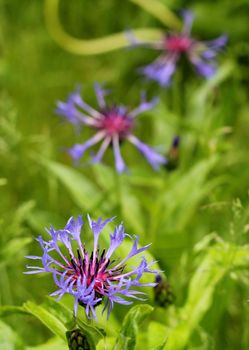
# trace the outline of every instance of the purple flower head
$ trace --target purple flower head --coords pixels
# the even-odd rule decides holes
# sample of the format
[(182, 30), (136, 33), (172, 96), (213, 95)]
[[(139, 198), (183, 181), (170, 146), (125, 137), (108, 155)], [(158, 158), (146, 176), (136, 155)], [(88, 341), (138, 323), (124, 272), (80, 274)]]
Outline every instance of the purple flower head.
[(178, 33), (170, 33), (164, 36), (160, 41), (148, 44), (139, 42), (135, 45), (133, 39), (131, 42), (131, 46), (144, 46), (152, 48), (161, 52), (160, 56), (153, 62), (140, 70), (148, 79), (157, 81), (162, 86), (167, 86), (171, 83), (171, 79), (176, 69), (177, 63), (182, 56), (185, 56), (194, 67), (198, 74), (206, 78), (212, 77), (216, 71), (216, 62), (215, 60), (218, 53), (223, 49), (227, 42), (227, 36), (223, 35), (211, 41), (202, 42), (192, 38), (190, 34), (193, 20), (193, 16), (191, 11), (184, 10), (182, 13), (184, 23), (182, 32)]
[[(110, 235), (110, 247), (100, 252), (98, 244), (99, 236), (106, 225), (114, 219), (93, 221), (88, 215), (89, 226), (93, 234), (94, 242), (93, 251), (89, 254), (80, 238), (80, 233), (83, 223), (81, 216), (76, 219), (70, 218), (64, 228), (60, 230), (55, 230), (52, 226), (48, 231), (50, 239), (46, 241), (41, 236), (37, 239), (43, 251), (42, 256), (27, 256), (28, 259), (41, 261), (42, 266), (26, 266), (29, 271), (25, 272), (27, 274), (33, 274), (47, 272), (52, 274), (57, 290), (49, 295), (58, 297), (58, 301), (65, 294), (71, 294), (74, 298), (74, 314), (77, 315), (78, 305), (85, 307), (86, 315), (90, 318), (96, 317), (95, 307), (105, 301), (104, 310), (108, 309), (108, 317), (115, 303), (127, 305), (132, 304), (132, 299), (145, 300), (140, 297), (146, 294), (136, 289), (138, 287), (148, 286), (154, 287), (157, 283), (141, 283), (140, 280), (144, 273), (148, 273), (157, 274), (158, 270), (151, 270), (150, 267), (153, 263), (148, 263), (143, 256), (139, 266), (131, 267), (127, 272), (125, 271), (126, 263), (130, 258), (139, 254), (147, 249), (149, 245), (138, 248), (138, 237), (133, 238), (126, 234), (122, 224), (116, 227)], [(123, 242), (126, 237), (131, 238), (133, 242), (131, 249), (127, 256), (122, 260), (117, 262), (113, 255), (116, 250)]]
[(66, 102), (58, 102), (56, 112), (60, 115), (64, 116), (71, 124), (82, 124), (94, 129), (96, 133), (88, 140), (81, 144), (76, 144), (68, 151), (74, 160), (78, 160), (82, 157), (86, 150), (98, 143), (101, 142), (98, 152), (94, 155), (93, 160), (94, 163), (101, 161), (107, 148), (111, 145), (113, 150), (115, 161), (116, 170), (120, 173), (127, 169), (120, 151), (120, 143), (126, 139), (133, 144), (147, 160), (154, 169), (158, 169), (160, 165), (166, 163), (166, 159), (149, 146), (145, 144), (133, 135), (134, 122), (137, 115), (154, 107), (158, 100), (157, 98), (147, 102), (145, 95), (142, 93), (140, 105), (133, 110), (129, 110), (125, 107), (120, 105), (107, 105), (105, 96), (108, 92), (100, 87), (98, 84), (95, 84), (95, 92), (99, 107), (97, 111), (84, 102), (81, 97), (78, 89), (70, 95)]

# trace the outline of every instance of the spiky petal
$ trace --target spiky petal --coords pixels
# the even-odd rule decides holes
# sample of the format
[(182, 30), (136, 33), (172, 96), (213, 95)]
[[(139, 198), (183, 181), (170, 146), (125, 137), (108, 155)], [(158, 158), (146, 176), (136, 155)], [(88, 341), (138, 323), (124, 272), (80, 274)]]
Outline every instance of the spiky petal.
[(58, 102), (56, 112), (66, 118), (68, 122), (78, 125), (85, 125), (96, 131), (95, 134), (83, 143), (74, 145), (68, 152), (76, 162), (84, 155), (87, 150), (99, 143), (101, 143), (99, 150), (93, 157), (92, 162), (96, 163), (101, 161), (108, 147), (112, 147), (114, 156), (116, 171), (120, 173), (124, 172), (127, 168), (121, 153), (121, 142), (126, 140), (132, 143), (135, 147), (139, 149), (141, 153), (152, 167), (157, 170), (161, 164), (166, 164), (166, 159), (157, 152), (151, 147), (138, 140), (133, 134), (134, 122), (138, 115), (151, 109), (157, 104), (159, 98), (155, 98), (150, 101), (147, 100), (145, 93), (141, 93), (141, 102), (138, 107), (130, 110), (126, 107), (121, 105), (108, 105), (105, 98), (108, 93), (107, 90), (102, 89), (100, 85), (95, 84), (95, 90), (96, 96), (99, 106), (97, 110), (89, 106), (80, 96), (79, 88), (74, 92), (70, 94), (67, 102)]
[[(140, 69), (141, 73), (151, 80), (157, 81), (160, 85), (165, 87), (170, 85), (172, 77), (176, 70), (180, 58), (184, 55), (194, 67), (198, 74), (208, 79), (214, 75), (217, 69), (216, 57), (219, 52), (222, 51), (226, 44), (228, 39), (226, 35), (222, 35), (214, 40), (208, 41), (199, 41), (195, 39), (190, 35), (191, 33), (193, 19), (193, 15), (191, 11), (185, 10), (181, 12), (183, 19), (183, 28), (181, 33), (171, 33), (164, 36), (157, 42), (144, 43), (140, 41), (131, 40), (131, 47), (140, 46), (149, 47), (160, 52), (160, 56), (153, 62)], [(130, 33), (128, 37), (132, 37)]]
[[(98, 245), (98, 240), (100, 235), (104, 229), (113, 219), (102, 220), (101, 218), (94, 222), (88, 215), (88, 220), (90, 228), (93, 234), (94, 243), (92, 252), (89, 254), (81, 240), (80, 235), (83, 224), (82, 216), (78, 216), (77, 220), (70, 218), (64, 228), (59, 230), (54, 229), (52, 226), (47, 230), (50, 236), (50, 240), (44, 240), (41, 236), (37, 239), (41, 247), (43, 252), (42, 256), (27, 256), (28, 259), (41, 261), (42, 266), (27, 265), (27, 274), (47, 272), (51, 273), (57, 289), (49, 295), (61, 298), (66, 294), (71, 294), (74, 298), (74, 313), (76, 316), (79, 304), (85, 308), (86, 315), (90, 318), (96, 317), (96, 313), (95, 308), (105, 300), (104, 310), (107, 309), (109, 315), (115, 303), (130, 305), (134, 299), (143, 300), (144, 293), (138, 290), (137, 287), (149, 286), (154, 287), (156, 283), (139, 283), (144, 273), (150, 273), (155, 274), (159, 271), (150, 269), (151, 263), (149, 264), (143, 256), (141, 262), (137, 267), (132, 267), (129, 271), (125, 271), (125, 264), (130, 258), (135, 256), (146, 250), (150, 246), (138, 247), (138, 237), (133, 238), (126, 234), (122, 224), (118, 225), (110, 235), (110, 245), (108, 249), (104, 250), (100, 253)], [(126, 236), (133, 239), (133, 243), (129, 253), (123, 260), (116, 263), (113, 254), (123, 242)], [(64, 245), (63, 253), (61, 245)]]

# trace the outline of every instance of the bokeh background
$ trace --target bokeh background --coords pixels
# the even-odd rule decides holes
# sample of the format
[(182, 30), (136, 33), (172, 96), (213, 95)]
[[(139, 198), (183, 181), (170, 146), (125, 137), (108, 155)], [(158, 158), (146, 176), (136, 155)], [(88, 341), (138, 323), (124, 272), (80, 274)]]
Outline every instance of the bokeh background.
[[(248, 100), (249, 64), (248, 21), (249, 2), (245, 0), (194, 1), (162, 0), (174, 13), (181, 8), (190, 8), (196, 15), (192, 35), (202, 40), (212, 39), (225, 32), (229, 37), (227, 49), (219, 58), (219, 71), (209, 82), (197, 77), (189, 67), (182, 79), (175, 79), (170, 89), (161, 89), (155, 84), (146, 82), (137, 74), (137, 68), (153, 60), (156, 54), (146, 49), (133, 50), (126, 48), (95, 56), (74, 55), (55, 43), (47, 30), (44, 12), (44, 2), (27, 0), (0, 0), (0, 7), (0, 292), (1, 318), (0, 325), (0, 346), (1, 350), (20, 349), (67, 349), (66, 345), (36, 318), (5, 306), (20, 306), (29, 299), (38, 304), (43, 303), (46, 295), (54, 290), (50, 276), (25, 276), (25, 255), (39, 253), (39, 248), (33, 237), (45, 233), (44, 227), (51, 225), (59, 228), (64, 226), (69, 216), (90, 213), (94, 218), (117, 216), (116, 223), (123, 222), (128, 233), (140, 235), (142, 244), (152, 243), (150, 252), (164, 271), (175, 297), (172, 306), (157, 306), (151, 294), (148, 302), (156, 308), (140, 329), (136, 339), (136, 349), (154, 349), (168, 339), (165, 349), (226, 349), (249, 349), (248, 268), (248, 234), (249, 230), (248, 193), (249, 168), (248, 163), (249, 126), (248, 117), (249, 107)], [(141, 89), (146, 89), (150, 97), (157, 95), (161, 98), (157, 108), (138, 117), (136, 133), (139, 137), (165, 154), (169, 152), (172, 140), (176, 135), (180, 136), (179, 158), (176, 169), (169, 171), (164, 168), (155, 174), (133, 147), (126, 144), (122, 145), (122, 152), (130, 170), (130, 174), (116, 175), (111, 152), (101, 165), (89, 165), (88, 154), (76, 169), (64, 149), (87, 138), (91, 132), (85, 130), (77, 134), (72, 126), (55, 114), (56, 101), (65, 99), (78, 83), (82, 84), (84, 99), (96, 107), (93, 85), (95, 81), (106, 84), (113, 92), (114, 99), (130, 106), (138, 105)], [(60, 16), (64, 29), (74, 37), (88, 39), (100, 37), (130, 28), (151, 27), (170, 31), (151, 15), (130, 1), (76, 0), (72, 1), (60, 0)], [(108, 335), (100, 342), (99, 349), (111, 349), (127, 310), (117, 305), (109, 322), (99, 319)], [(84, 240), (91, 243), (90, 233), (86, 231)], [(71, 300), (64, 300), (64, 304), (71, 308)]]

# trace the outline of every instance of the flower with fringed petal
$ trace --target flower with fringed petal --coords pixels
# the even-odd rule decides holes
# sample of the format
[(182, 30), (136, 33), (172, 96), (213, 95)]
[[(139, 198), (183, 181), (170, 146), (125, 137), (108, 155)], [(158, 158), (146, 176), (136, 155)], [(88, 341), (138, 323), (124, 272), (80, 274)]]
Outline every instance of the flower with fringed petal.
[(127, 169), (121, 154), (120, 145), (125, 139), (134, 145), (146, 159), (151, 166), (156, 170), (162, 165), (166, 163), (166, 159), (151, 147), (144, 143), (133, 134), (134, 124), (136, 117), (141, 113), (149, 110), (154, 107), (158, 100), (157, 97), (148, 102), (143, 93), (141, 97), (141, 104), (136, 108), (129, 111), (127, 107), (120, 105), (114, 105), (108, 106), (105, 99), (107, 91), (103, 89), (97, 84), (95, 84), (95, 92), (99, 107), (98, 110), (93, 109), (83, 100), (78, 89), (70, 95), (66, 102), (58, 102), (56, 112), (60, 115), (64, 116), (69, 122), (75, 125), (83, 124), (96, 131), (95, 135), (81, 144), (75, 144), (69, 151), (72, 158), (77, 161), (83, 156), (86, 150), (98, 143), (102, 142), (98, 151), (91, 160), (96, 163), (101, 161), (109, 145), (111, 145), (113, 150), (115, 161), (116, 170), (120, 173)]
[(178, 33), (170, 33), (163, 36), (158, 42), (149, 42), (147, 43), (139, 41), (133, 36), (132, 32), (128, 32), (127, 35), (133, 47), (143, 46), (157, 50), (162, 54), (152, 63), (140, 69), (141, 73), (151, 80), (157, 81), (163, 87), (170, 85), (172, 77), (176, 70), (179, 59), (184, 55), (194, 67), (198, 74), (206, 78), (211, 78), (215, 73), (217, 68), (216, 59), (217, 54), (223, 49), (227, 42), (227, 36), (223, 35), (211, 41), (199, 41), (193, 38), (190, 34), (192, 26), (193, 18), (192, 12), (188, 10), (184, 10), (182, 13), (184, 23), (182, 32)]
[[(144, 273), (150, 273), (155, 274), (159, 271), (150, 269), (150, 267), (154, 262), (148, 263), (143, 256), (140, 265), (130, 268), (129, 272), (125, 272), (126, 263), (131, 258), (139, 254), (148, 249), (149, 245), (138, 248), (138, 236), (132, 237), (126, 233), (122, 224), (116, 227), (110, 237), (110, 245), (106, 252), (105, 248), (100, 254), (98, 243), (99, 236), (106, 225), (114, 219), (93, 221), (88, 215), (89, 226), (93, 234), (94, 243), (93, 250), (90, 255), (81, 240), (80, 235), (83, 221), (80, 215), (76, 220), (71, 217), (64, 228), (60, 230), (55, 230), (52, 226), (47, 231), (51, 238), (46, 241), (40, 235), (37, 239), (43, 251), (42, 256), (27, 256), (28, 259), (41, 261), (42, 266), (34, 266), (26, 265), (27, 269), (26, 274), (34, 274), (47, 272), (52, 274), (54, 282), (58, 289), (50, 295), (55, 296), (59, 299), (66, 294), (71, 294), (74, 298), (74, 315), (77, 315), (78, 305), (84, 306), (87, 317), (92, 318), (96, 317), (95, 307), (106, 301), (103, 310), (107, 309), (109, 315), (115, 303), (126, 305), (132, 304), (132, 299), (144, 300), (145, 293), (136, 289), (145, 286), (154, 287), (157, 283), (142, 283), (140, 280)], [(119, 246), (121, 246), (126, 237), (132, 239), (133, 243), (130, 251), (124, 259), (118, 262), (113, 258), (113, 254)], [(66, 249), (66, 253), (62, 252)]]

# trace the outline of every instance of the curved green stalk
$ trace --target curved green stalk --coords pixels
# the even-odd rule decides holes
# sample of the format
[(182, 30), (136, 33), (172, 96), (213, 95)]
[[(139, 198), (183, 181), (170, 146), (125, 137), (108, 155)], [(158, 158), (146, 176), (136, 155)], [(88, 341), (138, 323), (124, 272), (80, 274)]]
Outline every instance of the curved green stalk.
[(139, 6), (155, 17), (168, 27), (175, 30), (180, 30), (182, 26), (181, 22), (178, 17), (174, 15), (174, 14), (171, 10), (166, 7), (166, 5), (157, 0), (130, 0), (130, 1)]
[[(102, 38), (87, 40), (81, 39), (77, 39), (65, 32), (60, 22), (59, 15), (59, 0), (45, 0), (45, 17), (48, 30), (51, 36), (56, 42), (60, 46), (64, 49), (72, 53), (80, 55), (91, 55), (100, 54), (108, 52), (122, 48), (130, 46), (130, 42), (124, 32), (113, 34)], [(146, 40), (151, 40), (159, 38), (162, 34), (161, 30), (157, 29), (149, 28), (142, 28), (133, 31), (136, 38)]]

